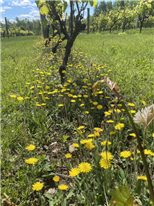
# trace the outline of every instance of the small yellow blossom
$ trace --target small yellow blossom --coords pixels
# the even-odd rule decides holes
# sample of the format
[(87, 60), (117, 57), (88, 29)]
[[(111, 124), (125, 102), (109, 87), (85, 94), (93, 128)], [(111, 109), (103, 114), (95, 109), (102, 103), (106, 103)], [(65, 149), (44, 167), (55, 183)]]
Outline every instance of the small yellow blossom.
[(53, 181), (58, 182), (59, 182), (60, 178), (59, 176), (54, 176), (53, 179)]
[(72, 157), (72, 154), (68, 153), (64, 156), (68, 159)]
[(65, 105), (63, 104), (59, 104), (58, 107), (63, 107)]
[(77, 148), (78, 146), (79, 148), (79, 144), (75, 143), (72, 144), (72, 145)]
[(42, 189), (43, 187), (43, 183), (37, 182), (32, 186), (32, 188), (34, 191), (38, 191)]
[(11, 98), (16, 98), (16, 95), (10, 95)]
[(135, 105), (136, 104), (130, 103), (128, 103), (129, 106), (134, 107)]
[(80, 163), (78, 167), (80, 171), (81, 172), (85, 173), (89, 173), (92, 169), (92, 168), (91, 164), (90, 164), (86, 162), (82, 162), (84, 163)]
[(86, 148), (91, 150), (91, 149), (95, 148), (95, 145), (91, 142), (87, 142), (85, 146)]
[(98, 110), (99, 108), (99, 110), (103, 108), (103, 106), (102, 105), (98, 105), (97, 108)]
[(38, 162), (38, 159), (34, 158), (28, 158), (30, 159), (26, 159), (25, 162), (25, 163), (30, 164), (34, 164)]
[(111, 167), (111, 163), (110, 160), (102, 158), (100, 161), (100, 166), (105, 169), (107, 169)]
[(114, 121), (112, 120), (108, 120), (107, 123), (114, 123)]
[(124, 151), (120, 153), (120, 157), (127, 158), (130, 156), (131, 156), (131, 152), (129, 151)]
[(57, 187), (61, 190), (67, 190), (68, 188), (68, 186), (66, 185), (60, 185)]
[(147, 177), (143, 176), (139, 176), (136, 178), (147, 181)]
[(70, 172), (69, 170), (69, 174), (72, 178), (73, 177), (77, 176), (80, 172), (79, 168), (72, 168)]
[(86, 126), (81, 126), (76, 129), (80, 130), (86, 128), (84, 127)]
[(111, 145), (111, 142), (109, 141), (104, 141), (100, 143), (102, 144), (101, 145), (107, 146), (105, 145)]
[(35, 146), (31, 144), (30, 145), (26, 147), (26, 151), (27, 150), (31, 151), (35, 149)]
[(136, 134), (135, 133), (131, 133), (130, 136), (136, 137)]
[(17, 97), (17, 100), (20, 101), (24, 100), (24, 98), (22, 97)]
[(130, 114), (131, 113), (133, 114), (137, 112), (134, 110), (130, 110)]
[(112, 154), (111, 153), (107, 151), (106, 153), (106, 151), (101, 153), (101, 157), (105, 159), (112, 160), (113, 158)]
[(122, 123), (118, 123), (115, 127), (116, 130), (121, 130), (124, 126), (124, 124)]
[(142, 100), (142, 104), (145, 105), (146, 105), (146, 102)]
[(117, 132), (112, 131), (111, 130), (110, 135), (113, 135)]

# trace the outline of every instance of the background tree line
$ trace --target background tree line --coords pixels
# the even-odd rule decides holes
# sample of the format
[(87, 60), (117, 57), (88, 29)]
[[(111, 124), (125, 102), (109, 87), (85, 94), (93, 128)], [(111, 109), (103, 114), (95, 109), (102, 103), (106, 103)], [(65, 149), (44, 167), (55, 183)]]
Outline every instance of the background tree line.
[[(33, 20), (31, 21), (27, 19), (21, 19), (21, 20), (17, 17), (16, 16), (16, 21), (12, 22), (11, 23), (8, 19), (7, 22), (7, 23), (9, 34), (9, 36), (13, 37), (14, 36), (20, 36), (31, 35), (35, 35), (33, 34), (37, 35), (41, 34), (41, 24), (39, 19)], [(6, 28), (5, 24), (1, 24), (1, 35), (2, 37), (6, 37)]]

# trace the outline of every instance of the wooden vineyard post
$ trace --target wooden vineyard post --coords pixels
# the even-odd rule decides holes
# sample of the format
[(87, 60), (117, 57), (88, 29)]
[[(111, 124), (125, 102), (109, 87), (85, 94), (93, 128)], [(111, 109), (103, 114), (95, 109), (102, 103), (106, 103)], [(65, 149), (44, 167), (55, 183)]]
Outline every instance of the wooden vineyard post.
[(6, 28), (7, 36), (9, 39), (9, 34), (8, 29), (7, 20), (5, 16), (5, 22)]
[(89, 34), (89, 30), (90, 20), (90, 8), (87, 8), (87, 34)]
[(73, 1), (70, 1), (71, 8), (70, 15), (71, 19), (69, 20), (71, 21), (70, 23), (71, 29), (70, 27), (71, 36), (73, 33)]

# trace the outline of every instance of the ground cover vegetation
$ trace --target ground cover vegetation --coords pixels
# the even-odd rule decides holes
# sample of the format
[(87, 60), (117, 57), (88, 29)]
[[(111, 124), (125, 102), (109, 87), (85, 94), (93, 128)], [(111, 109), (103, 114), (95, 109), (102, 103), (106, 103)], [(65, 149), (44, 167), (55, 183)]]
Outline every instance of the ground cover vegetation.
[[(56, 35), (50, 39), (50, 44), (45, 45), (46, 41), (36, 36), (2, 39), (2, 151), (2, 205), (103, 205), (142, 205), (147, 206), (152, 205), (153, 195), (154, 135), (154, 125), (153, 120), (154, 116), (153, 73), (153, 56), (151, 52), (153, 48), (153, 29), (144, 29), (140, 35), (138, 29), (126, 31), (124, 35), (116, 31), (111, 34), (105, 32), (87, 35), (83, 33), (78, 35), (68, 58), (67, 69), (63, 70), (65, 80), (62, 85), (59, 73), (59, 69), (63, 62), (66, 52), (65, 46), (67, 42), (62, 40)], [(52, 50), (59, 42), (56, 52)]]
[[(41, 34), (41, 24), (39, 19), (37, 20), (29, 21), (31, 20), (25, 19), (20, 19), (17, 17), (14, 22), (10, 22), (8, 19), (7, 22), (8, 32), (10, 37), (22, 36), (35, 35), (33, 34), (37, 35)], [(6, 25), (2, 23), (1, 26), (1, 37), (3, 38), (7, 37)]]

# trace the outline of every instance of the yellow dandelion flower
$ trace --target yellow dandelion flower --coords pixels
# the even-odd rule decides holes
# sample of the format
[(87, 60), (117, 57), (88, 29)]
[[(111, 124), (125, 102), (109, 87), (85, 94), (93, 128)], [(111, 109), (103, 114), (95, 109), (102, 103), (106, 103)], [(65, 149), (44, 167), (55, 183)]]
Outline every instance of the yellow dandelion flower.
[(80, 104), (81, 107), (85, 106), (83, 105), (85, 104)]
[(69, 170), (69, 174), (72, 178), (73, 177), (77, 176), (80, 172), (79, 168), (72, 168), (70, 172)]
[(71, 100), (72, 103), (76, 102), (76, 100)]
[(58, 107), (63, 107), (65, 105), (63, 104), (59, 104)]
[(102, 105), (98, 105), (97, 108), (98, 110), (99, 108), (99, 110), (103, 108), (103, 106)]
[(110, 135), (113, 135), (117, 132), (112, 131), (111, 130)]
[(94, 106), (98, 105), (98, 102), (93, 102), (93, 105), (96, 105)]
[(130, 136), (136, 137), (136, 134), (135, 133), (131, 133)]
[(27, 150), (31, 151), (35, 149), (35, 146), (31, 144), (30, 145), (26, 147), (26, 151)]
[(58, 182), (59, 182), (60, 178), (59, 176), (54, 176), (53, 179), (53, 181)]
[(144, 152), (144, 154), (149, 155), (151, 155), (152, 151), (150, 150), (145, 149)]
[(80, 171), (81, 172), (85, 173), (89, 173), (92, 169), (92, 168), (91, 164), (90, 164), (86, 162), (82, 162), (84, 163), (80, 163), (78, 167)]
[(136, 178), (147, 181), (147, 177), (143, 176), (139, 176)]
[(64, 156), (68, 159), (72, 157), (72, 154), (68, 153)]
[(76, 129), (81, 130), (85, 128), (85, 126), (81, 126)]
[(131, 113), (133, 114), (137, 112), (134, 110), (130, 110), (130, 114)]
[(85, 111), (86, 114), (89, 114), (89, 111)]
[(86, 144), (87, 142), (87, 140), (81, 140), (80, 143), (82, 144)]
[(88, 137), (95, 137), (95, 134), (89, 134)]
[(34, 164), (38, 162), (38, 159), (34, 158), (28, 158), (30, 159), (26, 159), (25, 162), (25, 163), (30, 164)]
[(100, 136), (99, 132), (98, 131), (94, 131), (94, 135), (96, 136)]
[(77, 148), (79, 147), (79, 144), (75, 143), (72, 144), (72, 145)]
[(136, 104), (130, 103), (128, 103), (129, 106), (134, 107), (135, 105)]
[(64, 184), (60, 185), (57, 187), (61, 190), (67, 190), (68, 188), (68, 186), (66, 185), (62, 185)]
[(20, 101), (24, 100), (24, 98), (22, 97), (18, 97), (17, 100)]
[(122, 110), (116, 109), (114, 109), (115, 112), (120, 113), (121, 111)]
[(107, 151), (106, 153), (106, 151), (101, 153), (101, 157), (105, 159), (112, 160), (113, 158), (112, 154), (111, 153)]
[(107, 146), (105, 145), (111, 145), (111, 142), (109, 141), (104, 141), (100, 143), (102, 144), (101, 145)]
[(11, 98), (16, 98), (16, 95), (10, 95)]
[(116, 130), (121, 130), (124, 126), (124, 124), (122, 123), (118, 123), (115, 127)]
[(90, 96), (86, 95), (83, 95), (84, 98), (88, 98)]
[(114, 121), (112, 120), (108, 120), (107, 123), (114, 123)]
[(95, 127), (94, 130), (96, 130), (98, 132), (102, 132), (103, 130), (103, 129)]
[(37, 182), (32, 186), (32, 190), (34, 191), (38, 191), (42, 189), (43, 187), (43, 183)]
[(86, 148), (91, 150), (91, 149), (95, 148), (95, 145), (91, 142), (87, 142), (85, 146)]
[(154, 132), (152, 135), (153, 139), (154, 137)]
[(142, 104), (145, 105), (146, 105), (146, 102), (142, 100)]
[(100, 161), (100, 166), (105, 169), (107, 169), (111, 167), (111, 163), (110, 160), (102, 158)]
[(120, 153), (120, 157), (127, 158), (130, 156), (131, 156), (131, 152), (129, 151), (124, 151)]

